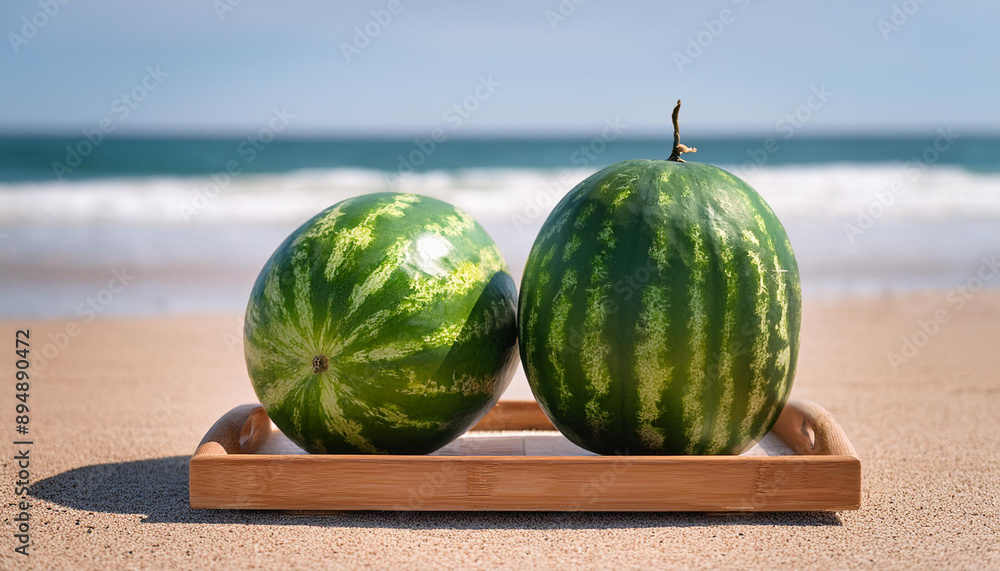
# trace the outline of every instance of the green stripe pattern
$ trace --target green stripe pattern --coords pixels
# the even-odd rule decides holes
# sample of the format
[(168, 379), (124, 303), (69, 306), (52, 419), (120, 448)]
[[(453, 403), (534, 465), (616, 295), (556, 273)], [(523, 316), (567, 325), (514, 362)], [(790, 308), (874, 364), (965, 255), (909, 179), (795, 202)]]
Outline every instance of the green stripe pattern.
[(753, 445), (773, 426), (790, 392), (798, 351), (801, 299), (798, 268), (784, 228), (762, 198), (746, 183), (722, 169), (700, 163), (633, 160), (614, 164), (583, 181), (558, 204), (542, 228), (526, 263), (518, 305), (520, 352), (533, 393), (554, 424), (575, 444), (601, 454), (738, 454)]
[(445, 445), (477, 422), (496, 402), (508, 384), (517, 364), (516, 288), (499, 250), (483, 228), (465, 213), (442, 201), (411, 194), (381, 193), (347, 199), (323, 211), (293, 232), (268, 260), (255, 283), (246, 312), (244, 339), (246, 364), (258, 397), (279, 430), (307, 451), (317, 453), (362, 453), (425, 454)]

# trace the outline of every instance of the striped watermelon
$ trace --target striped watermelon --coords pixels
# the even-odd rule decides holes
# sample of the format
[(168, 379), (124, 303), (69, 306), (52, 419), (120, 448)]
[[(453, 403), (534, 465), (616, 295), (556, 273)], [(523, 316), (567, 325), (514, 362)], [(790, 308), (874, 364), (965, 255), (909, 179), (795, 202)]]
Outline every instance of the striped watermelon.
[(521, 355), (532, 390), (553, 423), (573, 442), (596, 453), (653, 454), (737, 454), (749, 447), (772, 427), (790, 392), (797, 357), (801, 297), (797, 265), (785, 231), (769, 207), (751, 187), (728, 172), (709, 165), (676, 161), (629, 160), (609, 166), (574, 187), (554, 209), (533, 245), (522, 280), (519, 303), (519, 335)]
[(509, 382), (517, 362), (516, 286), (493, 240), (469, 215), (442, 201), (410, 194), (382, 193), (347, 199), (325, 210), (298, 228), (281, 244), (263, 268), (253, 288), (246, 313), (244, 332), (246, 365), (257, 395), (276, 426), (290, 439), (310, 452), (420, 454), (434, 451), (467, 430), (493, 406)]

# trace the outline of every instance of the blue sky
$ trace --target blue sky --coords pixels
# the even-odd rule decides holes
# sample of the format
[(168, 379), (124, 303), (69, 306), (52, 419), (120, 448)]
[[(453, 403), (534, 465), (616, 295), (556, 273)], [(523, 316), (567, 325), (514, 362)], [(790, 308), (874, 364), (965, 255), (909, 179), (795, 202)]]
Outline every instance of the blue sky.
[[(288, 134), (375, 135), (419, 135), (445, 125), (448, 110), (465, 103), (461, 135), (592, 133), (614, 116), (630, 125), (630, 133), (663, 134), (674, 99), (684, 98), (683, 126), (693, 132), (752, 134), (773, 132), (781, 119), (798, 112), (803, 134), (927, 132), (948, 125), (964, 131), (1000, 134), (1000, 2), (929, 1), (803, 3), (736, 0), (680, 3), (591, 0), (420, 3), (403, 0), (360, 2), (261, 2), (253, 0), (105, 2), (3, 1), (0, 5), (0, 133), (77, 133), (111, 116), (119, 133), (237, 134), (266, 125), (276, 107), (296, 115)], [(133, 88), (146, 97), (123, 118), (112, 108)], [(157, 81), (147, 79), (147, 65), (166, 74)], [(356, 28), (378, 32), (355, 43)], [(219, 15), (224, 1), (237, 5)], [(491, 88), (475, 90), (485, 78)]]

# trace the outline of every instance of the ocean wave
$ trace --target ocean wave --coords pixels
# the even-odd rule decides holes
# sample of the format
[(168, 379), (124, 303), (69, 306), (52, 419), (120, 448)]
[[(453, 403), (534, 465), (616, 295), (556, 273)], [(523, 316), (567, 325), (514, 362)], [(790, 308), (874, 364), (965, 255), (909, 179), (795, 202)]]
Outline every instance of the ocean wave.
[[(197, 177), (153, 177), (98, 179), (66, 183), (44, 182), (0, 184), (0, 225), (94, 225), (113, 223), (170, 225), (201, 224), (286, 224), (304, 220), (328, 206), (350, 196), (381, 191), (413, 192), (449, 201), (483, 221), (537, 226), (564, 194), (596, 169), (533, 169), (501, 168), (434, 171), (403, 176), (376, 170), (338, 168), (325, 170), (303, 170), (280, 174)], [(848, 221), (869, 217), (902, 220), (1000, 219), (1000, 173), (973, 173), (957, 167), (937, 166), (923, 168), (905, 163), (845, 164), (769, 167), (748, 172), (728, 167), (757, 190), (784, 221), (839, 218)]]

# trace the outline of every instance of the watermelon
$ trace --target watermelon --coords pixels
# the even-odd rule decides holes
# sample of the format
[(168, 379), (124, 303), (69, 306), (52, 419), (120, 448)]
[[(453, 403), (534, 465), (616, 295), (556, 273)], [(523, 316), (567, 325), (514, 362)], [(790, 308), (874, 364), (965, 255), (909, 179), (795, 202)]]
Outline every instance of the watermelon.
[(530, 252), (521, 283), (519, 303), (520, 355), (533, 393), (555, 426), (577, 445), (600, 454), (738, 454), (751, 446), (773, 426), (790, 392), (797, 358), (801, 300), (798, 266), (784, 228), (764, 200), (743, 180), (715, 166), (680, 161), (676, 147), (672, 160), (629, 160), (611, 165), (581, 182), (560, 201), (544, 224)]
[(425, 454), (443, 446), (467, 430), (493, 406), (509, 382), (517, 362), (516, 287), (503, 258), (486, 231), (467, 214), (443, 201), (411, 194), (382, 193), (349, 198), (321, 212), (292, 233), (266, 262), (254, 285), (246, 311), (244, 331), (245, 361), (255, 392), (275, 425), (293, 442), (313, 453)]

